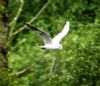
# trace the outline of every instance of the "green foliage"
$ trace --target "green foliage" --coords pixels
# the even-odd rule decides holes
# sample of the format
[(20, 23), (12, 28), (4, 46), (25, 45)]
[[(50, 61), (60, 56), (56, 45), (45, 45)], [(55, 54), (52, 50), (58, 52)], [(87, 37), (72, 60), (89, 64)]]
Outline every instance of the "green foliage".
[[(34, 25), (49, 32), (52, 37), (56, 35), (56, 34), (60, 32), (66, 20), (70, 21), (71, 25), (70, 31), (68, 35), (64, 39), (61, 43), (63, 45), (63, 49), (61, 50), (42, 50), (37, 46), (42, 45), (42, 41), (36, 33), (27, 28), (21, 32), (11, 38), (8, 39), (10, 39), (9, 46), (9, 65), (12, 71), (12, 74), (16, 74), (23, 70), (24, 69), (26, 69), (32, 65), (35, 65), (31, 68), (32, 72), (30, 73), (25, 75), (25, 76), (18, 78), (19, 77), (14, 77), (14, 79), (13, 86), (99, 86), (100, 84), (100, 53), (100, 41), (99, 43), (100, 32), (99, 28), (100, 28), (99, 24), (100, 22), (100, 7), (99, 3), (100, 3), (98, 0), (68, 0), (70, 1), (62, 0), (63, 1), (55, 0), (51, 0), (51, 2), (48, 6), (43, 12), (37, 19), (37, 20), (33, 22), (33, 26)], [(28, 21), (35, 16), (35, 15), (42, 7), (46, 2), (46, 0), (40, 1), (42, 0), (24, 0), (24, 7), (22, 12), (20, 16), (17, 21), (14, 31), (16, 31)], [(11, 11), (10, 15), (10, 19), (13, 19), (17, 12), (19, 5), (20, 2), (18, 0), (12, 1), (14, 0), (8, 0), (10, 1), (9, 6), (10, 11)]]
[(0, 6), (0, 18), (5, 12), (5, 7), (1, 5)]
[(0, 68), (0, 86), (10, 86), (10, 84), (11, 80), (9, 76), (8, 77), (9, 72), (7, 68)]

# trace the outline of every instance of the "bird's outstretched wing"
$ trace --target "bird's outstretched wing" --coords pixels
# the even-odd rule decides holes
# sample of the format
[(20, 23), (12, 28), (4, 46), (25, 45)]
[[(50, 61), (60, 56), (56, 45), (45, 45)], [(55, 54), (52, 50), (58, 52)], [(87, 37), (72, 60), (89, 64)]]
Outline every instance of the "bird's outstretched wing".
[(55, 43), (59, 43), (64, 36), (67, 35), (67, 34), (69, 30), (70, 24), (68, 20), (64, 26), (63, 30), (56, 36), (51, 40)]
[(25, 24), (32, 29), (32, 30), (37, 31), (42, 38), (44, 43), (44, 44), (48, 44), (52, 43), (52, 41), (48, 33), (42, 30), (35, 27), (28, 23)]

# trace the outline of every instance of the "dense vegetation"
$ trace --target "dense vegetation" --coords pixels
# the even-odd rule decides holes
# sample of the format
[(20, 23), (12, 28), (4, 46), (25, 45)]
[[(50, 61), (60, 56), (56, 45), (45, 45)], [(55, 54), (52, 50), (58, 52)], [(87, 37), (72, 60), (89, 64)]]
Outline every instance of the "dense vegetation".
[[(23, 0), (13, 0), (9, 0), (9, 27), (10, 25), (9, 32), (9, 61), (9, 65), (11, 73), (12, 78), (13, 76), (12, 86), (100, 86), (100, 24), (100, 1), (98, 0)], [(56, 35), (57, 33), (61, 31), (65, 21), (70, 21), (70, 31), (68, 35), (64, 39), (61, 43), (63, 45), (63, 49), (61, 50), (42, 50), (37, 46), (42, 45), (42, 41), (38, 35), (30, 29), (28, 27), (24, 26), (25, 22), (29, 22), (29, 21), (34, 18), (34, 21), (30, 23), (36, 26), (48, 32), (49, 32), (52, 37)], [(40, 9), (44, 6), (45, 9)], [(24, 29), (22, 28), (25, 27)]]

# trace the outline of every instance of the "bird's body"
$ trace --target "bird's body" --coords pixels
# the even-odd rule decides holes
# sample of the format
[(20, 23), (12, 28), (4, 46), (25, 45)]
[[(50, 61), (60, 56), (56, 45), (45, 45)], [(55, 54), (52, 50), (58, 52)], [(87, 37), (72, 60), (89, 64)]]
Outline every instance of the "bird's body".
[(45, 44), (47, 45), (39, 46), (39, 47), (43, 49), (47, 49), (51, 50), (52, 48), (52, 50), (57, 49), (62, 49), (62, 45), (60, 44)]
[(52, 39), (51, 38), (48, 33), (31, 25), (27, 23), (26, 25), (32, 29), (33, 30), (38, 32), (38, 33), (42, 38), (44, 42), (44, 45), (42, 46), (40, 46), (40, 48), (45, 49), (62, 49), (62, 44), (61, 46), (60, 41), (64, 38), (65, 34), (66, 36), (69, 30), (69, 22), (66, 22), (66, 23), (62, 31), (56, 36)]

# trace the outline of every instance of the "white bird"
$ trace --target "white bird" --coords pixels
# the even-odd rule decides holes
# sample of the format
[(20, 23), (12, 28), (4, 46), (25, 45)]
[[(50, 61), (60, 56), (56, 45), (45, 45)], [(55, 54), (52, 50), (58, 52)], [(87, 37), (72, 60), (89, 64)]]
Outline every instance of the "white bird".
[(61, 46), (60, 41), (63, 40), (61, 39), (65, 37), (64, 36), (68, 34), (70, 25), (69, 21), (68, 20), (64, 26), (63, 30), (56, 36), (52, 39), (51, 38), (48, 33), (42, 30), (35, 27), (28, 23), (26, 23), (27, 26), (31, 28), (31, 29), (35, 31), (42, 37), (44, 44), (43, 46), (40, 46), (40, 48), (45, 49), (62, 49), (62, 44)]

